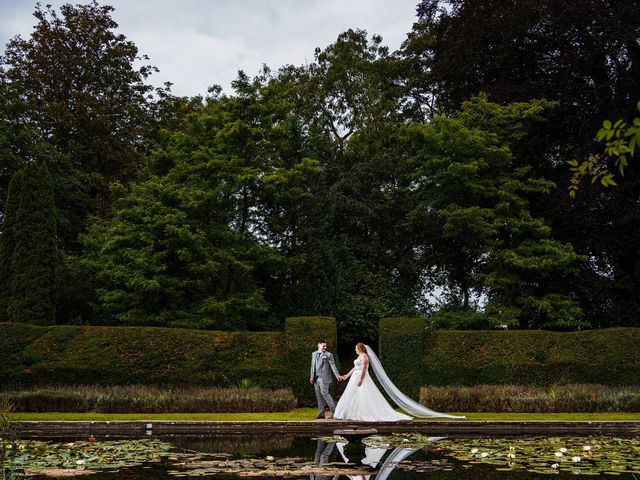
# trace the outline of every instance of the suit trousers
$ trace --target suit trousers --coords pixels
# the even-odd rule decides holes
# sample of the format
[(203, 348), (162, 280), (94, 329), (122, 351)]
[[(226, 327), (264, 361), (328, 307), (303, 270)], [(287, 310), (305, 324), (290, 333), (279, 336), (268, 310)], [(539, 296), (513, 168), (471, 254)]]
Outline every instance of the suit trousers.
[(326, 404), (333, 413), (335, 410), (335, 404), (332, 398), (329, 393), (329, 387), (330, 383), (325, 383), (322, 379), (318, 377), (315, 381), (314, 385), (316, 397), (318, 405), (318, 412), (319, 414), (324, 412), (324, 404)]

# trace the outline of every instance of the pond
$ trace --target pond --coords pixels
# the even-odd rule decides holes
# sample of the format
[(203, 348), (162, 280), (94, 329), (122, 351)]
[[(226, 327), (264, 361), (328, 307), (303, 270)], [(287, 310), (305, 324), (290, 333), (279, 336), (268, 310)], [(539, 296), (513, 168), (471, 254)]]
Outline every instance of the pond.
[(554, 475), (562, 477), (580, 475), (599, 476), (612, 475), (631, 480), (637, 480), (640, 473), (640, 438), (596, 437), (429, 437), (418, 434), (396, 434), (385, 436), (376, 435), (349, 441), (342, 437), (305, 437), (268, 435), (149, 438), (129, 440), (95, 439), (18, 440), (12, 449), (13, 463), (8, 476), (28, 476), (36, 480), (54, 477), (85, 476), (94, 480), (157, 479), (176, 480), (180, 477), (229, 478), (298, 478), (327, 479), (341, 478), (381, 480), (389, 479), (404, 480), (426, 478), (437, 480), (474, 480), (478, 478), (508, 480), (540, 478)]

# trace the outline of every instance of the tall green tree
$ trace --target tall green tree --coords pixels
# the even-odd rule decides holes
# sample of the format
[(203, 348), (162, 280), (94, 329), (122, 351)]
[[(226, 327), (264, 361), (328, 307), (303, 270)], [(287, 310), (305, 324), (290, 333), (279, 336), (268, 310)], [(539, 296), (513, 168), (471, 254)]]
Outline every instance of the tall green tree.
[(423, 250), (431, 255), (434, 266), (439, 269), (446, 280), (443, 287), (459, 292), (461, 307), (469, 309), (471, 293), (486, 297), (485, 320), (488, 325), (504, 325), (522, 328), (573, 328), (583, 326), (582, 313), (574, 298), (561, 289), (562, 280), (575, 274), (581, 258), (569, 244), (564, 244), (552, 238), (551, 231), (542, 218), (533, 217), (528, 198), (547, 195), (554, 186), (553, 182), (533, 175), (531, 168), (518, 165), (510, 148), (512, 141), (524, 134), (516, 127), (518, 119), (539, 118), (547, 105), (543, 101), (502, 106), (488, 102), (486, 97), (480, 97), (464, 104), (461, 112), (454, 118), (437, 116), (427, 124), (408, 127), (416, 149), (414, 182), (420, 202), (408, 218), (421, 230), (433, 235), (431, 245)]
[[(637, 2), (612, 2), (604, 0), (573, 0), (562, 2), (522, 0), (507, 2), (500, 0), (454, 1), (424, 0), (418, 4), (418, 19), (401, 52), (403, 78), (415, 90), (432, 94), (436, 110), (453, 114), (465, 100), (481, 92), (487, 92), (492, 100), (499, 103), (518, 102), (544, 98), (557, 102), (556, 107), (547, 113), (548, 122), (529, 129), (531, 134), (510, 147), (519, 164), (531, 166), (535, 175), (550, 179), (557, 185), (549, 197), (531, 198), (531, 209), (536, 217), (543, 217), (556, 238), (572, 244), (578, 252), (587, 256), (590, 261), (583, 263), (579, 283), (567, 283), (563, 289), (576, 292), (586, 317), (593, 326), (640, 325), (640, 303), (634, 292), (640, 288), (638, 266), (640, 229), (635, 210), (627, 208), (635, 203), (640, 186), (636, 176), (628, 177), (623, 188), (603, 190), (584, 185), (585, 194), (571, 199), (565, 194), (570, 181), (565, 162), (574, 159), (584, 159), (598, 150), (596, 133), (605, 119), (633, 118), (640, 82), (640, 7)], [(411, 105), (424, 108), (429, 106), (406, 93)]]
[[(113, 7), (98, 4), (96, 0), (83, 5), (64, 4), (58, 12), (54, 7), (37, 5), (34, 14), (37, 22), (29, 38), (16, 37), (9, 41), (0, 60), (0, 82), (7, 86), (4, 91), (14, 113), (14, 121), (32, 126), (38, 134), (64, 156), (65, 162), (49, 165), (56, 187), (57, 203), (60, 209), (60, 234), (63, 246), (72, 250), (77, 249), (76, 237), (83, 230), (87, 216), (100, 210), (103, 206), (110, 181), (132, 179), (140, 165), (142, 153), (146, 150), (150, 125), (149, 110), (149, 96), (153, 88), (144, 82), (155, 68), (145, 64), (146, 57), (139, 57), (137, 46), (116, 31), (118, 25), (112, 18)], [(0, 172), (10, 178), (14, 171)]]
[(348, 30), (338, 36), (335, 42), (323, 49), (317, 48), (314, 62), (297, 72), (300, 95), (297, 105), (306, 129), (312, 157), (318, 160), (323, 170), (324, 189), (318, 194), (324, 215), (319, 218), (321, 245), (326, 258), (325, 279), (328, 294), (323, 313), (334, 315), (338, 320), (343, 345), (362, 340), (376, 343), (379, 317), (415, 313), (415, 301), (420, 288), (420, 270), (412, 260), (410, 238), (406, 236), (402, 221), (412, 199), (403, 188), (405, 162), (397, 132), (404, 121), (398, 103), (398, 87), (393, 81), (395, 60), (377, 35), (369, 36), (362, 30)]
[(33, 162), (27, 164), (14, 185), (19, 188), (19, 198), (13, 222), (13, 247), (10, 276), (10, 297), (8, 303), (9, 320), (13, 321), (46, 325), (55, 323), (55, 310), (57, 286), (57, 271), (60, 259), (57, 246), (56, 215), (51, 177), (46, 165)]
[(8, 189), (7, 202), (4, 211), (3, 221), (0, 227), (0, 321), (9, 321), (8, 308), (11, 297), (12, 273), (12, 263), (15, 244), (14, 233), (17, 213), (19, 206), (20, 196), (22, 189), (22, 171), (18, 171), (12, 178)]
[(249, 80), (242, 72), (234, 84), (237, 96), (210, 97), (203, 108), (186, 116), (178, 131), (168, 132), (160, 147), (153, 153), (150, 164), (159, 174), (129, 190), (118, 187), (113, 219), (95, 222), (84, 241), (87, 251), (82, 262), (96, 272), (100, 285), (98, 292), (105, 314), (104, 321), (126, 324), (146, 324), (233, 329), (257, 329), (273, 327), (274, 305), (281, 306), (272, 278), (280, 278), (286, 285), (287, 255), (294, 256), (299, 240), (295, 224), (304, 222), (299, 212), (309, 200), (309, 182), (318, 171), (316, 162), (302, 156), (302, 151), (295, 147), (296, 123), (286, 115), (288, 109), (276, 107), (282, 100), (276, 92), (269, 92), (263, 79)]

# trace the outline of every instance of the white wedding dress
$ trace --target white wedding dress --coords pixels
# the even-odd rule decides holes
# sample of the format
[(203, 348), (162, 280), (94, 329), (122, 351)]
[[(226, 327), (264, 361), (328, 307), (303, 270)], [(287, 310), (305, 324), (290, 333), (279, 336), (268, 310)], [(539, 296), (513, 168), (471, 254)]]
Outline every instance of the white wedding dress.
[(334, 418), (338, 419), (362, 421), (388, 421), (411, 420), (410, 416), (395, 411), (386, 400), (377, 387), (368, 372), (365, 372), (362, 384), (359, 388), (358, 383), (362, 373), (362, 360), (359, 358), (354, 361), (354, 369), (350, 377), (345, 390), (338, 402), (335, 409)]
[[(335, 408), (334, 418), (342, 420), (369, 421), (391, 421), (410, 420), (411, 416), (395, 411), (386, 400), (373, 381), (368, 371), (365, 372), (362, 385), (358, 388), (358, 381), (362, 374), (363, 361), (359, 358), (354, 361), (354, 369), (345, 390)], [(403, 394), (388, 377), (375, 353), (369, 346), (365, 346), (370, 365), (381, 385), (392, 400), (404, 411), (416, 417), (425, 418), (443, 417), (448, 418), (465, 418), (467, 417), (440, 413), (427, 408)]]

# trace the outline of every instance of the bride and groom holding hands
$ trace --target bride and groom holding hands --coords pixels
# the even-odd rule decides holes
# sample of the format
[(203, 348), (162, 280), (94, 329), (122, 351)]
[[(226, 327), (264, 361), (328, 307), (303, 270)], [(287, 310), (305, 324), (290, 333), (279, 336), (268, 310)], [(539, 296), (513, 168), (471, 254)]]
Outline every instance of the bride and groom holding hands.
[[(433, 411), (416, 402), (405, 395), (394, 385), (386, 374), (378, 358), (371, 348), (359, 342), (354, 349), (358, 355), (354, 362), (354, 366), (346, 375), (339, 375), (332, 353), (328, 352), (326, 340), (322, 339), (318, 343), (318, 349), (311, 354), (310, 383), (314, 385), (316, 397), (318, 404), (318, 414), (317, 419), (325, 418), (324, 407), (326, 403), (334, 419), (342, 420), (369, 421), (390, 421), (409, 420), (413, 417), (428, 418), (440, 417), (453, 418), (466, 418)], [(332, 382), (332, 372), (338, 381), (350, 379), (339, 401), (335, 404), (329, 392), (329, 387)], [(370, 366), (375, 374), (380, 384), (394, 403), (409, 415), (398, 412), (389, 404), (375, 384), (369, 373)]]

